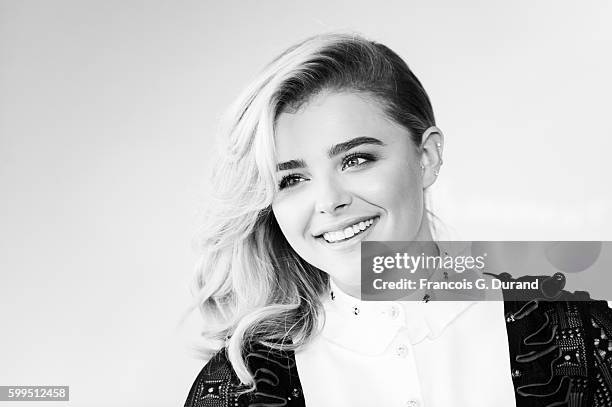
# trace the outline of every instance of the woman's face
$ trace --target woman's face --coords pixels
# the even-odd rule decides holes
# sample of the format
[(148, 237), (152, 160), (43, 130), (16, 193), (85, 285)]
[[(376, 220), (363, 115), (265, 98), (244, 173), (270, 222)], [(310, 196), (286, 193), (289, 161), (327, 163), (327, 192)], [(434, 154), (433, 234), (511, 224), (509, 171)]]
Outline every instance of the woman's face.
[(306, 261), (329, 274), (340, 287), (350, 292), (359, 293), (360, 277), (360, 244), (362, 240), (391, 241), (430, 240), (429, 229), (424, 215), (421, 155), (412, 141), (408, 130), (388, 119), (374, 99), (364, 94), (323, 92), (315, 97), (295, 112), (281, 114), (277, 122), (275, 141), (277, 149), (277, 179), (280, 189), (272, 205), (274, 215), (285, 237), (294, 250)]

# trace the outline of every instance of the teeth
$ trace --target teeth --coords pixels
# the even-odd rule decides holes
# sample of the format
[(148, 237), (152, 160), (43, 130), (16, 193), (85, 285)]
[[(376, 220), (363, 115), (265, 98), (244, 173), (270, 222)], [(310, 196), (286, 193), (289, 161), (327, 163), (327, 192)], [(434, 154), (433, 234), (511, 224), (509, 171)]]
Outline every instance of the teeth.
[(355, 232), (354, 232), (352, 227), (348, 227), (344, 230), (344, 234), (346, 238), (350, 238), (350, 237), (354, 236)]
[(359, 233), (363, 231), (373, 224), (374, 220), (372, 219), (366, 221), (362, 221), (357, 224), (348, 227), (343, 230), (328, 232), (324, 233), (323, 237), (326, 241), (331, 243), (336, 242), (350, 238)]

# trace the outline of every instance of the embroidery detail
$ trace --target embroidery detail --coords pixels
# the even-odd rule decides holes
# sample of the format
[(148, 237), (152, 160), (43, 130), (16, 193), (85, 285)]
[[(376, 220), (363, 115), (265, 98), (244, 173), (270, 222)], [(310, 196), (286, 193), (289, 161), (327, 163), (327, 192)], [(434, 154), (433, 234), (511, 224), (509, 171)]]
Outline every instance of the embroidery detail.
[[(588, 293), (572, 294), (562, 290), (556, 298), (561, 301), (548, 301), (545, 295), (527, 302), (505, 302), (507, 328), (511, 359), (511, 375), (515, 386), (517, 406), (594, 406), (599, 407), (612, 406), (612, 348), (612, 344), (608, 338), (612, 332), (612, 311), (605, 301), (563, 301), (588, 298)], [(563, 282), (558, 276), (554, 279)]]

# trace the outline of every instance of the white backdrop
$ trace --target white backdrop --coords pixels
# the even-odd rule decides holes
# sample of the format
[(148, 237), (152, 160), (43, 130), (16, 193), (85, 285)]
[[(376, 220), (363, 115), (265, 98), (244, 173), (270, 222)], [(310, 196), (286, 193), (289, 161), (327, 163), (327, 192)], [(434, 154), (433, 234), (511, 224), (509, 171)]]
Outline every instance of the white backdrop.
[(191, 358), (185, 344), (199, 322), (195, 315), (183, 330), (176, 329), (181, 313), (190, 304), (189, 284), (196, 255), (191, 245), (201, 205), (206, 197), (206, 178), (213, 153), (212, 134), (220, 113), (262, 66), (286, 47), (307, 36), (332, 29), (354, 30), (388, 45), (404, 57), (431, 95), (439, 126), (446, 134), (445, 163), (433, 194), (435, 210), (456, 237), (471, 240), (612, 240), (611, 140), (610, 99), (612, 92), (612, 3), (608, 1), (390, 1), (378, 3), (367, 1), (65, 1), (0, 0), (0, 324), (0, 385), (71, 385), (71, 402), (44, 405), (97, 406), (181, 406), (202, 362)]

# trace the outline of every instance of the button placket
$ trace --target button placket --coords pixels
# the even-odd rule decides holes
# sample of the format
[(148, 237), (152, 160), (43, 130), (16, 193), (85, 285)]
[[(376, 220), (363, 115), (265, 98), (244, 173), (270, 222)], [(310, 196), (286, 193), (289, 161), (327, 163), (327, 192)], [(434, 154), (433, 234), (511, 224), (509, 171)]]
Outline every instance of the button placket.
[(400, 313), (400, 310), (398, 306), (394, 304), (389, 309), (389, 315), (391, 319), (397, 319)]
[(402, 406), (417, 407), (423, 407), (421, 392), (421, 387), (418, 372), (416, 368), (416, 363), (414, 349), (405, 330), (401, 329), (399, 334), (393, 346), (390, 350), (392, 352), (390, 356), (395, 359), (394, 363), (397, 367), (396, 372), (401, 373), (401, 376), (410, 382), (411, 386), (402, 389), (400, 398), (397, 400)]

